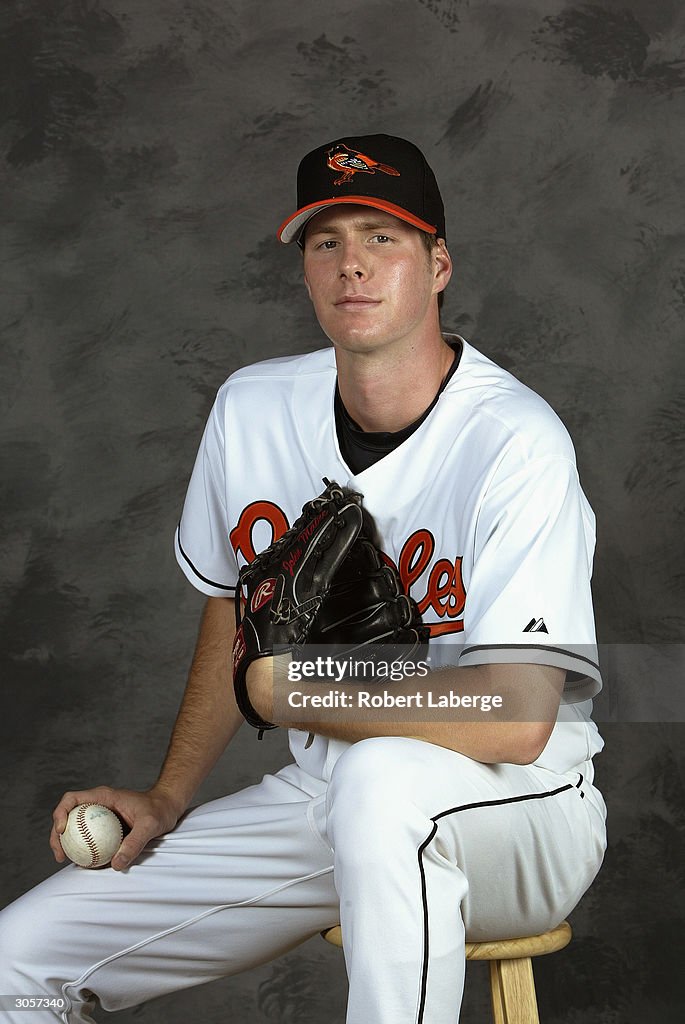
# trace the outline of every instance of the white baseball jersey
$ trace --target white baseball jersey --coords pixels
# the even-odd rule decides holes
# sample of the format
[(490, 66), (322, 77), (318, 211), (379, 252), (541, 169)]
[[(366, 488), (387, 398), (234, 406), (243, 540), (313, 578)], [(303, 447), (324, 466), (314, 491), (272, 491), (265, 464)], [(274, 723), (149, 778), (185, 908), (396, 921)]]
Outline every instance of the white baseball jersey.
[[(557, 726), (537, 764), (562, 772), (594, 755), (604, 745), (589, 717), (592, 696), (600, 690), (590, 583), (595, 537), (593, 513), (580, 487), (572, 443), (562, 423), (544, 400), (462, 339), (460, 364), (425, 421), (398, 448), (356, 476), (340, 454), (334, 415), (336, 368), (333, 349), (261, 362), (235, 372), (220, 389), (201, 442), (176, 536), (176, 555), (183, 571), (198, 589), (210, 596), (233, 596), (240, 568), (285, 531), (299, 515), (303, 504), (323, 490), (323, 476), (359, 491), (380, 532), (385, 553), (393, 560), (431, 632), (431, 664), (540, 663), (567, 669), (567, 680)], [(326, 779), (346, 743), (319, 737), (305, 750), (306, 733), (290, 730), (290, 747), (298, 763), (314, 776)]]
[(458, 1019), (465, 968), (464, 942), (541, 933), (566, 917), (597, 874), (606, 843), (604, 802), (594, 786), (591, 756), (602, 744), (583, 712), (600, 683), (595, 654), (589, 579), (594, 538), (593, 518), (578, 484), (572, 447), (562, 425), (542, 400), (464, 343), (460, 364), (423, 423), (392, 452), (358, 475), (351, 475), (338, 449), (334, 412), (335, 366), (332, 350), (262, 363), (239, 371), (222, 387), (205, 431), (176, 539), (179, 561), (191, 581), (208, 595), (233, 595), (240, 566), (291, 524), (305, 502), (321, 491), (323, 475), (361, 491), (384, 541), (432, 632), (432, 659), (465, 664), (538, 660), (568, 669), (567, 697), (549, 743), (536, 765), (486, 764), (443, 747), (408, 737), (373, 737), (351, 744), (318, 736), (308, 749), (305, 732), (289, 732), (296, 761), (254, 785), (187, 812), (173, 830), (149, 843), (144, 856), (124, 873), (65, 867), (0, 914), (0, 991), (10, 993), (0, 1007), (1, 1022), (26, 1024), (24, 1003), (43, 996), (57, 1019), (73, 1024), (92, 1024), (95, 1004), (111, 1011), (264, 964), (340, 921), (349, 981), (347, 1024), (451, 1024)]

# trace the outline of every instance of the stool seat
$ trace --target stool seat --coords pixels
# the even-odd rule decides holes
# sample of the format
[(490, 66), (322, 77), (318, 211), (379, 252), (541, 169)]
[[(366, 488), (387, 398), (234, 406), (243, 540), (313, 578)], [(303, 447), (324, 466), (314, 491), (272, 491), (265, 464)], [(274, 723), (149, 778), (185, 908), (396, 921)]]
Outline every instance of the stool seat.
[(518, 938), (466, 943), (466, 960), (496, 960), (528, 958), (548, 954), (563, 949), (571, 941), (572, 931), (568, 922), (564, 921), (555, 928), (538, 935)]
[[(499, 940), (466, 943), (466, 960), (481, 960), (490, 962), (490, 982), (494, 1024), (539, 1024), (538, 1012), (531, 958), (535, 956), (545, 955), (562, 949), (570, 942), (572, 931), (569, 923), (565, 921), (556, 927), (538, 935)], [(322, 937), (331, 944), (342, 947), (342, 928), (338, 925), (321, 932)]]

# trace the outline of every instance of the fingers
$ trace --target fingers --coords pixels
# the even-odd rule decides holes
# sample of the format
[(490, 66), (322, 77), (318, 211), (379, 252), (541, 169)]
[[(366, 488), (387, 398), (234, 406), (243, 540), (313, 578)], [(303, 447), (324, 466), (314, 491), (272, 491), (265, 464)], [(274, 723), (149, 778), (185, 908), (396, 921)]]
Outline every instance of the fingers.
[(144, 816), (136, 823), (128, 834), (123, 840), (121, 845), (112, 859), (111, 866), (115, 871), (122, 871), (129, 867), (139, 856), (150, 841), (160, 834), (159, 822), (150, 816)]
[(69, 812), (80, 803), (99, 803), (113, 810), (130, 830), (124, 837), (110, 864), (116, 870), (124, 870), (132, 864), (151, 840), (172, 829), (177, 822), (180, 811), (171, 798), (163, 795), (101, 786), (87, 791), (66, 792), (53, 812), (53, 826), (50, 838), (50, 845), (56, 861), (61, 864), (67, 859), (62, 849), (59, 838), (64, 830)]

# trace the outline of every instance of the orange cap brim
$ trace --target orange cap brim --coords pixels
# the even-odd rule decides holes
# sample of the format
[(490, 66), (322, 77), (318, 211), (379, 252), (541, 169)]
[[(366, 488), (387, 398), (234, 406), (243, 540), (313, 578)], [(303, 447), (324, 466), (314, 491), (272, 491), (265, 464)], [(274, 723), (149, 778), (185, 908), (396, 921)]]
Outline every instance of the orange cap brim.
[(330, 207), (343, 204), (350, 204), (361, 205), (379, 209), (396, 217), (427, 233), (436, 234), (437, 227), (422, 220), (403, 208), (384, 200), (366, 196), (347, 196), (324, 200), (302, 207), (284, 221), (280, 226), (277, 233), (279, 240), (285, 244), (298, 240), (301, 232), (306, 224), (317, 212)]

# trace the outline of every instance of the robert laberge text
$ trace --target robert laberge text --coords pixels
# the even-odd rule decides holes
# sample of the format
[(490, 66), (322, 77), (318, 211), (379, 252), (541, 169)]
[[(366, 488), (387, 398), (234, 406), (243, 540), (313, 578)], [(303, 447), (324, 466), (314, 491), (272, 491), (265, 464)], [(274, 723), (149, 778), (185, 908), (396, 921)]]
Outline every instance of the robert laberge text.
[(373, 692), (364, 690), (352, 692), (331, 689), (315, 694), (306, 694), (298, 690), (291, 691), (288, 695), (288, 705), (293, 708), (356, 708), (363, 709), (386, 708), (414, 708), (425, 709), (466, 708), (486, 712), (492, 709), (502, 709), (503, 699), (500, 695), (486, 694), (481, 695), (463, 694), (450, 690), (438, 693), (430, 690), (411, 694), (394, 693), (390, 690), (378, 689)]

